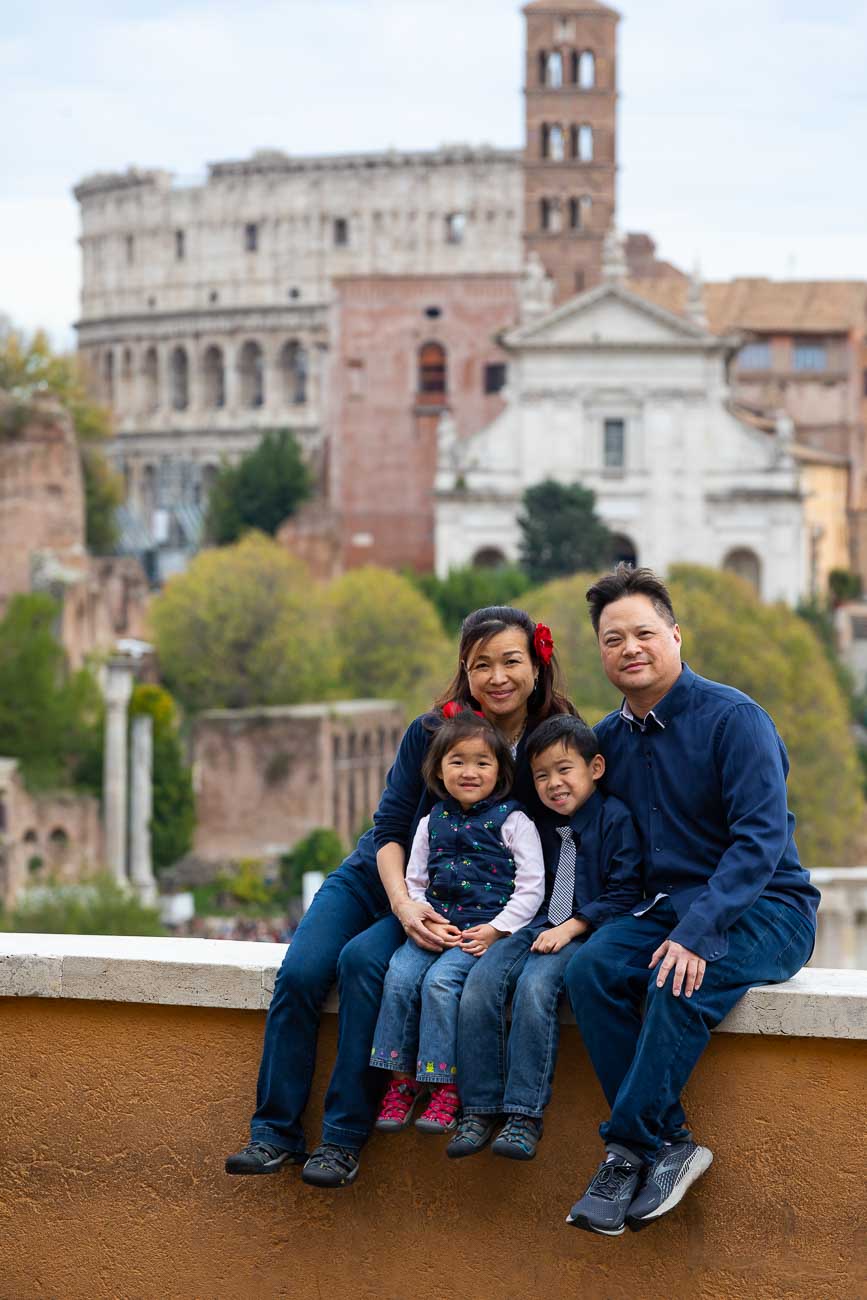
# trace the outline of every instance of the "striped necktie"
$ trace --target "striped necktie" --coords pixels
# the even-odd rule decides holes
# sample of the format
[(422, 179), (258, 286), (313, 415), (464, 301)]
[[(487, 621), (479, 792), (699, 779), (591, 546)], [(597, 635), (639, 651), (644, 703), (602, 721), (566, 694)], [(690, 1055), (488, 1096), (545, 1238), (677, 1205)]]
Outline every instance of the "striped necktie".
[(554, 925), (558, 925), (573, 916), (575, 883), (576, 851), (572, 830), (570, 826), (557, 827), (557, 832), (562, 838), (561, 850), (548, 911), (549, 920)]

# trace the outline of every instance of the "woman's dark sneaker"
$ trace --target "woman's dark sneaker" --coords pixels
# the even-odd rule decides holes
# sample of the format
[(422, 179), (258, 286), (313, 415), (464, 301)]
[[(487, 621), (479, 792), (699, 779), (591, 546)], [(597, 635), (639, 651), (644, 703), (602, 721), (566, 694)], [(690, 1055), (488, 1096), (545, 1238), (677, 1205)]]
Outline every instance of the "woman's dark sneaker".
[(605, 1160), (599, 1166), (585, 1193), (573, 1207), (566, 1219), (567, 1224), (604, 1235), (621, 1235), (625, 1230), (626, 1215), (639, 1183), (641, 1174), (641, 1166), (629, 1161), (610, 1151)]
[(410, 1123), (416, 1105), (422, 1090), (422, 1085), (415, 1080), (393, 1078), (390, 1082), (383, 1099), (375, 1127), (380, 1132), (394, 1132), (402, 1130)]
[(626, 1220), (627, 1226), (634, 1231), (640, 1230), (675, 1208), (691, 1185), (708, 1169), (713, 1160), (712, 1151), (689, 1140), (665, 1144), (646, 1174), (641, 1187), (630, 1205)]
[(437, 1134), (450, 1133), (456, 1131), (460, 1110), (460, 1099), (456, 1086), (449, 1084), (442, 1084), (433, 1088), (427, 1105), (421, 1116), (415, 1120), (415, 1127), (422, 1132)]
[(496, 1116), (464, 1114), (459, 1121), (456, 1131), (446, 1148), (446, 1155), (450, 1158), (457, 1159), (473, 1155), (479, 1152), (485, 1147), (492, 1137), (498, 1121)]
[(357, 1151), (328, 1143), (323, 1143), (314, 1150), (305, 1164), (301, 1176), (304, 1183), (323, 1188), (338, 1188), (350, 1185), (357, 1177), (359, 1166), (359, 1156)]
[(265, 1142), (253, 1140), (239, 1152), (227, 1157), (225, 1163), (225, 1173), (236, 1175), (256, 1175), (277, 1173), (285, 1165), (303, 1164), (308, 1158), (306, 1152), (291, 1152)]
[(516, 1160), (530, 1160), (535, 1157), (537, 1147), (543, 1131), (542, 1119), (519, 1115), (507, 1116), (507, 1122), (492, 1145), (492, 1152), (497, 1155)]

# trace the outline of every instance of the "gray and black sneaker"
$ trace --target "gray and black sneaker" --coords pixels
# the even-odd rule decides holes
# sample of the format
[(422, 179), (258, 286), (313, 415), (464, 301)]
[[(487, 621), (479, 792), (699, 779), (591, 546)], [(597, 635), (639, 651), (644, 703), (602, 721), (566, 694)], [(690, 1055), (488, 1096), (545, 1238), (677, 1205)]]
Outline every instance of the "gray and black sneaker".
[(625, 1230), (626, 1215), (640, 1180), (641, 1167), (610, 1151), (605, 1160), (599, 1166), (585, 1193), (573, 1207), (566, 1219), (567, 1224), (604, 1235), (622, 1235)]
[(306, 1151), (292, 1152), (262, 1141), (253, 1140), (240, 1151), (227, 1157), (225, 1163), (226, 1174), (239, 1175), (259, 1175), (276, 1173), (286, 1165), (302, 1164), (308, 1159)]
[(638, 1231), (675, 1208), (691, 1185), (709, 1168), (713, 1160), (712, 1151), (688, 1139), (678, 1142), (665, 1144), (646, 1174), (641, 1187), (629, 1207), (626, 1222), (631, 1230)]
[(359, 1166), (359, 1155), (357, 1151), (328, 1143), (322, 1143), (314, 1150), (305, 1164), (301, 1176), (305, 1183), (322, 1188), (338, 1188), (350, 1185), (357, 1177)]
[(541, 1119), (522, 1115), (510, 1115), (491, 1148), (493, 1154), (516, 1160), (528, 1161), (534, 1158), (543, 1130), (543, 1123)]
[(498, 1121), (498, 1116), (463, 1114), (459, 1120), (457, 1129), (446, 1147), (446, 1156), (453, 1159), (464, 1158), (478, 1153), (485, 1147), (492, 1137)]

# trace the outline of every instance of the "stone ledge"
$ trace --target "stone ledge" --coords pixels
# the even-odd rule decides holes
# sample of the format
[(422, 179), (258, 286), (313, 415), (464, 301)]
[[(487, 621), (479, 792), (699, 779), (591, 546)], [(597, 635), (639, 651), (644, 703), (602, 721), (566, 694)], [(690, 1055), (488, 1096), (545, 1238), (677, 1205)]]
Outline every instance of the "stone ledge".
[[(61, 998), (257, 1010), (268, 1008), (275, 978), (286, 949), (284, 945), (183, 938), (140, 938), (6, 933), (0, 937), (0, 996)], [(787, 983), (752, 989), (720, 1026), (720, 1032), (801, 1037), (867, 1039), (867, 971), (807, 968)], [(324, 1010), (336, 1011), (336, 996), (331, 993)], [(562, 1019), (572, 1021), (567, 1011)]]

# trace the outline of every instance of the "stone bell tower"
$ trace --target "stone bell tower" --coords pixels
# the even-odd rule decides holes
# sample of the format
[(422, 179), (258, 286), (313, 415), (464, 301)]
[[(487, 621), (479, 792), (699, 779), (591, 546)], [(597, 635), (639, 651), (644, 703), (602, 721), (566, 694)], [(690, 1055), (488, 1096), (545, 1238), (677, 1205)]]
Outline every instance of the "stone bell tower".
[(619, 13), (596, 0), (534, 0), (522, 9), (526, 17), (526, 137), (524, 159), (524, 240), (526, 257), (536, 251), (554, 284), (558, 303), (600, 282), (604, 236), (615, 219), (616, 187), (616, 47)]

